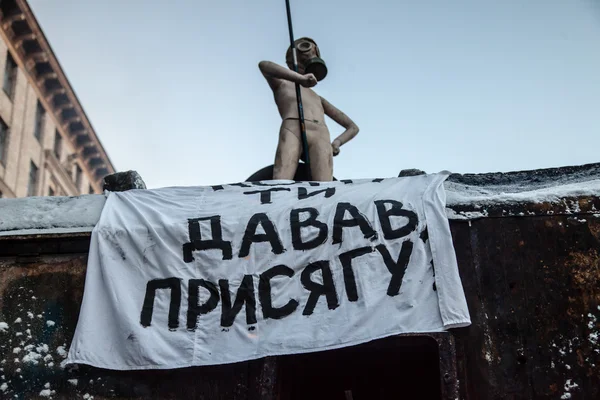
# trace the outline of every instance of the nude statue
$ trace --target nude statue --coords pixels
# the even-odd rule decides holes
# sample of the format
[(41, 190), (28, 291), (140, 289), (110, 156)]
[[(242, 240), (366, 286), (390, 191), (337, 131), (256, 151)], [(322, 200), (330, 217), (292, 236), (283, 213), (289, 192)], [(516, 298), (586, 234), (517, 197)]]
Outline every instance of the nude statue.
[[(339, 155), (340, 147), (356, 136), (359, 131), (358, 127), (349, 117), (311, 89), (316, 86), (318, 81), (315, 74), (306, 72), (305, 67), (320, 54), (316, 44), (311, 38), (302, 38), (295, 41), (297, 52), (298, 73), (294, 72), (291, 45), (288, 50), (286, 58), (287, 68), (270, 61), (261, 61), (258, 66), (273, 92), (275, 101), (282, 120), (274, 165), (273, 179), (293, 180), (302, 152), (302, 140), (297, 105), (295, 83), (299, 83), (301, 87), (301, 96), (304, 114), (311, 174), (313, 181), (333, 181), (333, 156)], [(325, 114), (346, 130), (331, 142), (329, 131), (325, 123)]]

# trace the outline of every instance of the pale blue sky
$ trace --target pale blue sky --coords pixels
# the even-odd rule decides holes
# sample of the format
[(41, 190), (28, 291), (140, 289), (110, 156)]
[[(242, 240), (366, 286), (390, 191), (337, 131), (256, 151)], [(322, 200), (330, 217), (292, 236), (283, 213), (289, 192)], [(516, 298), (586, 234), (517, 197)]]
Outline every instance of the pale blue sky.
[[(316, 38), (329, 69), (329, 76), (314, 89), (345, 112), (360, 126), (360, 134), (344, 147), (334, 163), (334, 175), (339, 179), (397, 176), (400, 169), (419, 168), (433, 173), (444, 169), (462, 173), (504, 171), (573, 165), (600, 161), (600, 4), (593, 0), (456, 0), (390, 1), (379, 0), (292, 0), (295, 35)], [(201, 185), (241, 181), (273, 161), (280, 121), (269, 89), (256, 66), (263, 58), (282, 63), (289, 42), (284, 0), (161, 1), (157, 0), (30, 0), (31, 6), (117, 170), (137, 169), (149, 187)], [(333, 138), (343, 130), (332, 121), (328, 121)]]

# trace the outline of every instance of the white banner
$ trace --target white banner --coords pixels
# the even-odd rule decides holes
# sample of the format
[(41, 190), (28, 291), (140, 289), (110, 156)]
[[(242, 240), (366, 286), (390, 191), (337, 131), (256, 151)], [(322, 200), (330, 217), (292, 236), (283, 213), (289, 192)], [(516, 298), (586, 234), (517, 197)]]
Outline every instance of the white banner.
[(299, 183), (275, 181), (206, 187), (182, 187), (109, 193), (99, 221), (93, 230), (81, 314), (66, 362), (119, 370), (169, 368), (229, 363), (275, 355), (299, 353), (344, 347), (400, 333), (441, 331), (471, 324), (446, 217), (444, 183), (447, 173), (400, 178), (319, 183)]

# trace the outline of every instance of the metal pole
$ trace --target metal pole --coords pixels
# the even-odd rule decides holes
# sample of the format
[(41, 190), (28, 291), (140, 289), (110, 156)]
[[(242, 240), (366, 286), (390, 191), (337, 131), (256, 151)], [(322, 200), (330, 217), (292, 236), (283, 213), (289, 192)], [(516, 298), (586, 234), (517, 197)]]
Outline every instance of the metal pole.
[[(303, 148), (304, 156), (304, 162), (309, 166), (310, 162), (309, 158), (308, 147), (303, 109), (301, 95), (301, 91), (299, 83), (295, 83), (297, 103), (298, 107), (298, 113), (301, 131), (302, 144)], [(298, 69), (296, 51), (293, 32), (291, 15), (290, 6), (289, 0), (286, 0), (286, 5), (289, 33), (293, 57), (293, 61), (294, 71), (298, 73)], [(310, 174), (310, 167), (309, 172)]]

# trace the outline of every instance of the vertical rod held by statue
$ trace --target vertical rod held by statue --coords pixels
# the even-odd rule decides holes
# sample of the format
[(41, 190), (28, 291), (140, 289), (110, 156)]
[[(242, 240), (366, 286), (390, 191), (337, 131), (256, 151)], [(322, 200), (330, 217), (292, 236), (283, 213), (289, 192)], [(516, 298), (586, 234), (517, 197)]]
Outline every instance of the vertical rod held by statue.
[[(300, 125), (302, 142), (304, 157), (304, 161), (308, 166), (310, 163), (304, 116), (301, 94), (301, 89), (299, 83), (296, 82), (295, 85), (298, 110), (298, 114)], [(288, 23), (290, 39), (293, 57), (293, 61), (294, 71), (298, 73), (298, 66), (292, 24), (290, 5), (289, 0), (286, 0), (286, 6)]]

